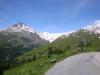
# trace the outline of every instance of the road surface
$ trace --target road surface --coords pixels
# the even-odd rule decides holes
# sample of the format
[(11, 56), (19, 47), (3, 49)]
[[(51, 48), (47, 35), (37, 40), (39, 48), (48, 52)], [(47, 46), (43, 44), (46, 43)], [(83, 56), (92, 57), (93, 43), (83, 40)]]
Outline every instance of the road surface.
[(55, 64), (51, 69), (47, 71), (45, 75), (100, 75), (100, 52), (93, 52), (91, 53), (84, 53), (76, 55), (69, 57), (62, 61)]

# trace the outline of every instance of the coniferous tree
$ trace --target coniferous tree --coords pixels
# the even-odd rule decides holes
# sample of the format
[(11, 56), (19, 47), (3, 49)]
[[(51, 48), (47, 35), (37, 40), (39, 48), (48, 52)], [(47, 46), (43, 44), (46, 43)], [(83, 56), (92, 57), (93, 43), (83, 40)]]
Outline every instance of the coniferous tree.
[(50, 58), (52, 54), (53, 54), (52, 49), (51, 47), (48, 47), (48, 58)]
[(36, 55), (34, 51), (33, 59), (35, 62), (36, 59)]

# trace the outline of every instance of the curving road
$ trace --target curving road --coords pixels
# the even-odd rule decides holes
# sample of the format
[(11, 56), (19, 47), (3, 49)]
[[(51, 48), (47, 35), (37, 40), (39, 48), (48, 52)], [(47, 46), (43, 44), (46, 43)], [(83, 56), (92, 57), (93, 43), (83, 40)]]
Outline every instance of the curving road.
[(60, 62), (56, 63), (54, 67), (52, 67), (49, 71), (48, 69), (48, 73), (47, 71), (45, 75), (100, 75), (100, 53), (98, 52), (93, 52), (91, 53), (84, 53), (72, 56)]

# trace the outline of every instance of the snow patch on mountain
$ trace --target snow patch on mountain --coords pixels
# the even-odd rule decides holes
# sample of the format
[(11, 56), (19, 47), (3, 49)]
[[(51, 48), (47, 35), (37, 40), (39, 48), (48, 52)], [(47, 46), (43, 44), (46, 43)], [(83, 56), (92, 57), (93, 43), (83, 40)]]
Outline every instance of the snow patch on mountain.
[(43, 33), (39, 33), (40, 37), (45, 39), (51, 42), (52, 42), (63, 35), (66, 35), (67, 36), (71, 33), (73, 32), (69, 32), (59, 33), (54, 33), (42, 32)]
[(95, 21), (95, 22), (91, 24), (86, 27), (82, 28), (87, 30), (88, 30), (88, 31), (96, 33), (100, 33), (100, 20), (99, 20)]
[(51, 42), (52, 42), (59, 37), (65, 34), (63, 33), (54, 33), (54, 34), (46, 32), (43, 32), (38, 34), (42, 37), (40, 38), (43, 38), (50, 41)]
[(37, 33), (41, 38), (46, 40), (50, 42), (52, 42), (63, 35), (68, 36), (71, 32), (57, 33), (53, 33), (43, 32), (39, 32), (27, 25), (23, 23), (19, 23), (15, 24), (11, 26), (6, 29), (3, 29), (9, 32), (27, 32), (28, 33), (32, 32), (33, 33)]
[[(65, 32), (61, 33), (53, 33), (43, 32), (39, 32), (27, 25), (23, 23), (19, 23), (12, 25), (13, 26), (6, 28), (8, 29), (4, 29), (10, 32), (24, 32), (25, 31), (31, 33), (29, 32), (36, 33), (42, 38), (50, 42), (52, 42), (58, 38), (64, 35), (66, 37), (71, 33), (76, 31)], [(83, 28), (84, 29), (88, 30), (90, 32), (100, 33), (100, 20), (98, 20), (93, 23)]]
[(32, 33), (36, 32), (35, 29), (31, 28), (32, 27), (25, 25), (27, 24), (21, 23), (16, 23), (18, 24), (14, 24), (13, 26), (7, 28), (8, 31), (19, 32), (25, 31), (28, 32), (32, 32)]

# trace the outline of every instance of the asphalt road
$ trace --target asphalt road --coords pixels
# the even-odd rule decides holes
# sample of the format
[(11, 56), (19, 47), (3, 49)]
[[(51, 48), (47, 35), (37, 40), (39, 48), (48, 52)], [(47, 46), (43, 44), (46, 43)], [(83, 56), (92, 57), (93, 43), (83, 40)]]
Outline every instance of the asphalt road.
[(100, 75), (100, 53), (98, 52), (93, 52), (91, 53), (84, 53), (72, 56), (68, 58), (67, 58), (64, 60), (55, 64), (51, 69), (47, 71), (45, 75)]

